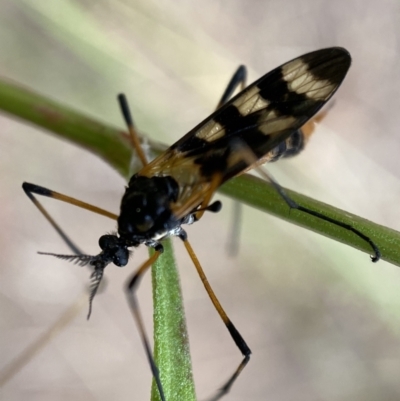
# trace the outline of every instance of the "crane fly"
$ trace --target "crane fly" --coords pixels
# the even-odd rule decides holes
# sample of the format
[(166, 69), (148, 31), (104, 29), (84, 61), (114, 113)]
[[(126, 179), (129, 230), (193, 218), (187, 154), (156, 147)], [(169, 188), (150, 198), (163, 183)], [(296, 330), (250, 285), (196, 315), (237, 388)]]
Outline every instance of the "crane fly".
[[(131, 177), (122, 199), (119, 216), (89, 204), (40, 186), (28, 183), (23, 184), (24, 191), (58, 232), (75, 255), (48, 254), (83, 265), (87, 265), (92, 268), (88, 318), (92, 310), (92, 303), (101, 282), (105, 268), (110, 264), (122, 267), (126, 265), (131, 257), (131, 249), (143, 244), (155, 250), (154, 254), (135, 271), (126, 288), (129, 303), (140, 332), (161, 399), (165, 401), (163, 387), (153, 358), (134, 295), (140, 278), (163, 252), (162, 240), (172, 236), (179, 237), (183, 242), (213, 304), (244, 358), (212, 400), (217, 400), (227, 393), (250, 359), (251, 351), (242, 336), (231, 321), (215, 295), (189, 242), (187, 234), (183, 227), (200, 220), (205, 211), (216, 212), (221, 208), (221, 201), (211, 201), (216, 190), (227, 180), (261, 164), (297, 154), (303, 149), (306, 137), (302, 127), (318, 112), (337, 90), (346, 75), (351, 63), (351, 57), (344, 48), (334, 47), (311, 52), (296, 58), (271, 71), (233, 97), (232, 95), (238, 86), (244, 87), (246, 69), (240, 66), (231, 80), (219, 103), (216, 111), (152, 161), (148, 161), (139, 141), (125, 96), (119, 95), (119, 103), (135, 149), (143, 167)], [(46, 211), (34, 195), (40, 195), (54, 198), (117, 220), (117, 233), (102, 235), (99, 240), (100, 251), (98, 255), (84, 255), (80, 251)], [(289, 206), (348, 229), (369, 243), (374, 253), (372, 260), (377, 261), (380, 256), (379, 249), (371, 239), (353, 227), (296, 204), (270, 176), (263, 173)]]

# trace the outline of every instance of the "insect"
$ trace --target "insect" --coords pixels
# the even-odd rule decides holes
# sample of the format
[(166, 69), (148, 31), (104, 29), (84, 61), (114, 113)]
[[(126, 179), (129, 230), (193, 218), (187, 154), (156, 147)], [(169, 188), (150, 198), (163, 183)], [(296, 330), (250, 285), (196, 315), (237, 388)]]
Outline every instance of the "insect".
[[(136, 270), (127, 287), (129, 303), (139, 327), (161, 399), (165, 401), (163, 389), (150, 349), (147, 338), (142, 330), (134, 295), (140, 278), (163, 252), (162, 240), (171, 236), (177, 236), (182, 240), (193, 262), (211, 300), (243, 357), (241, 362), (214, 398), (218, 399), (227, 393), (250, 359), (251, 351), (242, 336), (231, 321), (214, 293), (182, 227), (198, 221), (206, 211), (217, 212), (221, 207), (220, 201), (210, 202), (217, 188), (231, 178), (263, 163), (299, 153), (304, 146), (305, 136), (301, 128), (330, 99), (342, 82), (351, 64), (351, 57), (345, 49), (333, 47), (312, 52), (289, 61), (256, 81), (230, 100), (235, 88), (245, 82), (245, 69), (240, 67), (229, 84), (216, 111), (155, 159), (149, 163), (140, 145), (125, 96), (119, 95), (120, 106), (129, 130), (133, 145), (143, 165), (142, 169), (132, 176), (122, 198), (119, 216), (94, 206), (43, 187), (28, 183), (23, 184), (24, 191), (58, 232), (75, 255), (48, 254), (93, 268), (88, 318), (92, 309), (92, 304), (107, 265), (125, 266), (130, 258), (130, 249), (142, 244), (155, 249), (154, 254)], [(35, 195), (51, 197), (117, 220), (117, 233), (100, 236), (99, 243), (102, 252), (95, 256), (83, 255), (37, 200)], [(380, 251), (371, 239), (354, 228), (296, 204), (270, 176), (263, 173), (291, 208), (295, 208), (348, 229), (369, 243), (374, 253), (373, 262), (380, 258)]]

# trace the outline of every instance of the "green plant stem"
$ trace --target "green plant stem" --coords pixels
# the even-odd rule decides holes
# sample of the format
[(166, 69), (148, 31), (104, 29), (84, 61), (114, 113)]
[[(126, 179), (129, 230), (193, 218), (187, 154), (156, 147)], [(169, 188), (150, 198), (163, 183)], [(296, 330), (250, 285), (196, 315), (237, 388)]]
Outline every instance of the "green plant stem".
[[(196, 397), (190, 359), (185, 355), (190, 355), (189, 344), (181, 293), (177, 268), (170, 239), (163, 241), (164, 253), (152, 266), (152, 276), (154, 311), (154, 357), (158, 364), (161, 379), (167, 400), (176, 400), (195, 401)], [(159, 391), (153, 379), (151, 401), (160, 401)]]
[[(103, 123), (70, 108), (8, 81), (0, 78), (0, 109), (19, 119), (47, 130), (56, 135), (73, 143), (81, 146), (98, 155), (118, 171), (121, 175), (126, 176), (129, 170), (129, 165), (132, 152), (130, 146), (129, 136), (122, 130)], [(149, 144), (156, 153), (162, 151), (165, 147), (149, 139)]]

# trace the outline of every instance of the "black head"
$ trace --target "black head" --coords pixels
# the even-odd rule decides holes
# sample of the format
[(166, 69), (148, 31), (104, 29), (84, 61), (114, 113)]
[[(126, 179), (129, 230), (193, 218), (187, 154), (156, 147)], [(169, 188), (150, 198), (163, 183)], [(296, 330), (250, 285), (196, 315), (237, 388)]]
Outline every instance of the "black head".
[(99, 245), (102, 250), (102, 252), (98, 255), (91, 261), (90, 265), (96, 266), (97, 263), (106, 265), (112, 262), (117, 266), (121, 267), (125, 266), (128, 262), (129, 256), (129, 251), (126, 242), (122, 240), (116, 235), (102, 235), (99, 240)]
[(147, 240), (154, 239), (156, 236), (166, 232), (177, 226), (179, 223), (173, 215), (171, 211), (171, 204), (177, 200), (179, 188), (175, 180), (171, 177), (147, 177), (135, 175), (131, 179), (121, 202), (121, 206), (120, 215), (118, 219), (118, 232), (121, 238), (135, 245), (142, 243)]

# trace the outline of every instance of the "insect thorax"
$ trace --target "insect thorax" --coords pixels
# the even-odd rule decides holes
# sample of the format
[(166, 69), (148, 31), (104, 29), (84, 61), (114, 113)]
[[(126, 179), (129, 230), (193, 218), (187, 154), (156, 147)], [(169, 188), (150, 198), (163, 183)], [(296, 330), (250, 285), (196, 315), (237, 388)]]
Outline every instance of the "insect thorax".
[(118, 219), (118, 232), (121, 238), (135, 246), (150, 240), (164, 237), (168, 233), (180, 226), (183, 221), (176, 219), (171, 210), (171, 204), (177, 200), (179, 189), (177, 182), (171, 176), (161, 177), (150, 177), (141, 176), (136, 174), (131, 179), (123, 197), (121, 202), (120, 215)]

